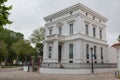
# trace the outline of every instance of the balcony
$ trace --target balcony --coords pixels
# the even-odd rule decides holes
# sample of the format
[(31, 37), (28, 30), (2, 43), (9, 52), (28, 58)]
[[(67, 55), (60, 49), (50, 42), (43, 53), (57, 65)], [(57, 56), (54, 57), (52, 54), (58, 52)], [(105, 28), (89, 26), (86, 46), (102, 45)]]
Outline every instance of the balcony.
[(46, 36), (46, 39), (44, 40), (48, 41), (55, 40), (64, 41), (65, 40), (65, 36), (57, 34), (52, 35)]

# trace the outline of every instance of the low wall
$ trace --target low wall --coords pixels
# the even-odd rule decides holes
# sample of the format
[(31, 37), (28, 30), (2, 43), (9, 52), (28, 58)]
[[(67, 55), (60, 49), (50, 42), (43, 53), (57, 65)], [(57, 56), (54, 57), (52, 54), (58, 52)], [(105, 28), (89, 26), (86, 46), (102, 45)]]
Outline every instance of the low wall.
[[(44, 73), (55, 74), (91, 74), (91, 69), (55, 69), (51, 68), (53, 69), (49, 68), (40, 68), (40, 73)], [(109, 72), (113, 72), (117, 70), (116, 68), (104, 68), (100, 69), (94, 69), (94, 73), (100, 73)]]
[(28, 66), (24, 66), (23, 68), (24, 69), (22, 70), (27, 72), (28, 70)]

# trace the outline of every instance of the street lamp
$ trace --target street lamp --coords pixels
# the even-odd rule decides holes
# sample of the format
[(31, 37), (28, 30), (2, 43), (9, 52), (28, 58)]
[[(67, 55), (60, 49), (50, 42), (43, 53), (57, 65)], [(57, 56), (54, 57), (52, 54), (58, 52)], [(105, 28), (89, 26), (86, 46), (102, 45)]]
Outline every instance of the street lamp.
[(91, 52), (91, 64), (92, 74), (94, 74), (94, 70), (93, 61), (94, 54), (93, 53), (93, 48), (92, 47), (90, 48)]

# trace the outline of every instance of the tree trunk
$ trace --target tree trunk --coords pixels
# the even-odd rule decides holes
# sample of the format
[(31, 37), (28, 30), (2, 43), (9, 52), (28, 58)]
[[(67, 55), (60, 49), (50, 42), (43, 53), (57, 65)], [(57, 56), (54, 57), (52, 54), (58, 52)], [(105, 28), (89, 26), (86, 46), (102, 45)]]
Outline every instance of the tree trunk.
[(7, 64), (8, 56), (4, 56), (4, 58), (5, 66)]
[(18, 66), (18, 60), (19, 58), (17, 53), (17, 55), (16, 63)]

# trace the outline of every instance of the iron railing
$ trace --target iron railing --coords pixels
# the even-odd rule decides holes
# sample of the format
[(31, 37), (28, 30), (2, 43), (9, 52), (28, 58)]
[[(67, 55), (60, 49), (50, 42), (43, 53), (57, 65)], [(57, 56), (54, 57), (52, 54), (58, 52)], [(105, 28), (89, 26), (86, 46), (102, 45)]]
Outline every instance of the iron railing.
[[(59, 68), (66, 69), (91, 69), (91, 63), (52, 63), (48, 62), (50, 63), (46, 62), (42, 62), (41, 64), (41, 68), (50, 68), (61, 69)], [(117, 68), (117, 64), (115, 63), (102, 63), (104, 64), (100, 63), (94, 63), (93, 67), (97, 69), (104, 68)]]

